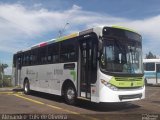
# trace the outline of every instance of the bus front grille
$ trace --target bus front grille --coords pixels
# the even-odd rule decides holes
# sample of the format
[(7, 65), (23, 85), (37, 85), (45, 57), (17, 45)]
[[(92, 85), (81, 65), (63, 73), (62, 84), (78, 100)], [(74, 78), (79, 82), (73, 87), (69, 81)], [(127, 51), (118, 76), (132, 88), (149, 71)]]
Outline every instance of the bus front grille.
[(132, 95), (119, 95), (119, 98), (122, 102), (122, 100), (129, 99), (142, 98), (142, 94), (136, 94)]
[(143, 78), (141, 77), (115, 77), (115, 80), (118, 81), (142, 81)]

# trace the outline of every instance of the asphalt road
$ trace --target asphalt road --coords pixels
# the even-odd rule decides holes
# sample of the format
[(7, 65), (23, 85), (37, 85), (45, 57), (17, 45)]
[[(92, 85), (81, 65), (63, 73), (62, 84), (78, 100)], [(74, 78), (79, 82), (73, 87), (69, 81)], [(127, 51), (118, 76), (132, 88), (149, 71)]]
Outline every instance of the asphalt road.
[(65, 104), (62, 98), (58, 96), (36, 92), (32, 92), (32, 94), (30, 95), (25, 95), (20, 92), (6, 91), (5, 90), (1, 91), (0, 92), (0, 115), (1, 113), (0, 119), (6, 120), (10, 119), (21, 119), (25, 120), (29, 119), (33, 120), (50, 119), (71, 119), (86, 120), (90, 119), (97, 120), (101, 119), (108, 120), (149, 120), (151, 119), (160, 120), (160, 87), (156, 87), (150, 86), (151, 87), (146, 87), (146, 97), (144, 100), (124, 103), (117, 103), (97, 104), (82, 100), (79, 100), (77, 105), (73, 106)]

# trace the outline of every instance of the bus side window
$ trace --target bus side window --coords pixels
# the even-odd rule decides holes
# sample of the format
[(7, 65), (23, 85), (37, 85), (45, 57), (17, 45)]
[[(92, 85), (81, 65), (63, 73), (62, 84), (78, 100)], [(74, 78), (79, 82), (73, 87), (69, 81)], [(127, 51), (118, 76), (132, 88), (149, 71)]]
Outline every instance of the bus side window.
[(74, 62), (76, 59), (76, 40), (66, 40), (68, 41), (64, 41), (61, 43), (60, 56), (60, 62)]
[(157, 64), (156, 67), (156, 71), (159, 72), (160, 72), (160, 64)]
[(27, 56), (26, 51), (23, 56), (23, 65), (26, 66), (27, 64)]
[(47, 58), (48, 63), (52, 63), (52, 59), (53, 59), (52, 55), (53, 53), (52, 49), (53, 45), (49, 45), (48, 47)]
[(22, 62), (23, 67), (25, 63), (25, 59), (24, 54), (23, 52), (22, 61)]
[(144, 70), (147, 71), (155, 71), (155, 63), (145, 63), (144, 66)]
[(39, 64), (46, 64), (47, 62), (47, 47), (45, 45), (44, 47), (40, 47), (38, 51), (38, 56)]
[(28, 51), (26, 52), (24, 52), (22, 61), (22, 65), (25, 66), (30, 65), (30, 52)]
[(37, 61), (37, 49), (33, 50), (32, 50), (30, 54), (30, 65), (35, 65)]
[(18, 58), (18, 69), (21, 69), (21, 59), (22, 59), (20, 55)]
[(52, 59), (53, 57), (52, 62), (54, 63), (58, 63), (59, 61), (59, 43), (55, 43), (54, 45), (53, 43), (52, 50)]
[(56, 43), (49, 45), (47, 51), (47, 59), (48, 63), (58, 63), (59, 61), (59, 43)]

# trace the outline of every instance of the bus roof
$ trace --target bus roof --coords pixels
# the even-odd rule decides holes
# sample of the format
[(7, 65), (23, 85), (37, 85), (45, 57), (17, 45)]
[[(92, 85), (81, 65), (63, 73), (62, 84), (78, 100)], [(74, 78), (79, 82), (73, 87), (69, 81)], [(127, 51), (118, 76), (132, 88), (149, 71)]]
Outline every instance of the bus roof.
[(54, 39), (48, 40), (50, 41), (42, 42), (40, 43), (32, 46), (31, 49), (32, 49), (45, 46), (46, 45), (52, 44), (53, 43), (58, 42), (71, 38), (77, 37), (79, 34), (80, 33), (75, 33), (65, 36)]
[(160, 63), (160, 59), (143, 59), (143, 63), (152, 63), (153, 62)]
[(84, 30), (80, 32), (73, 33), (66, 36), (59, 37), (55, 39), (53, 39), (43, 42), (36, 44), (26, 49), (21, 50), (16, 53), (18, 53), (27, 51), (35, 48), (42, 47), (46, 45), (47, 45), (58, 42), (66, 40), (72, 38), (74, 38), (81, 35), (87, 34), (93, 32), (95, 32), (99, 34), (100, 35), (102, 31), (98, 31), (101, 30), (105, 27), (109, 27), (114, 28), (125, 30), (137, 33), (138, 34), (137, 32), (131, 29), (120, 26), (118, 26), (112, 25), (114, 26), (109, 25), (107, 26), (100, 26), (85, 30)]

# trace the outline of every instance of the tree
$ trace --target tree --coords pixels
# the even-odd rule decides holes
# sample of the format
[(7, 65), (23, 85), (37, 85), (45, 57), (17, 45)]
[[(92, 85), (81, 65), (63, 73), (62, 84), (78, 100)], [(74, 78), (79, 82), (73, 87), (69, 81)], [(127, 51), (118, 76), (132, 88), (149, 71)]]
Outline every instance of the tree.
[(0, 78), (2, 81), (2, 88), (3, 86), (4, 74), (4, 69), (8, 67), (8, 65), (6, 64), (1, 64), (0, 62)]
[(152, 59), (156, 58), (156, 55), (153, 55), (153, 53), (149, 51), (148, 55), (147, 53), (146, 55), (146, 59)]

